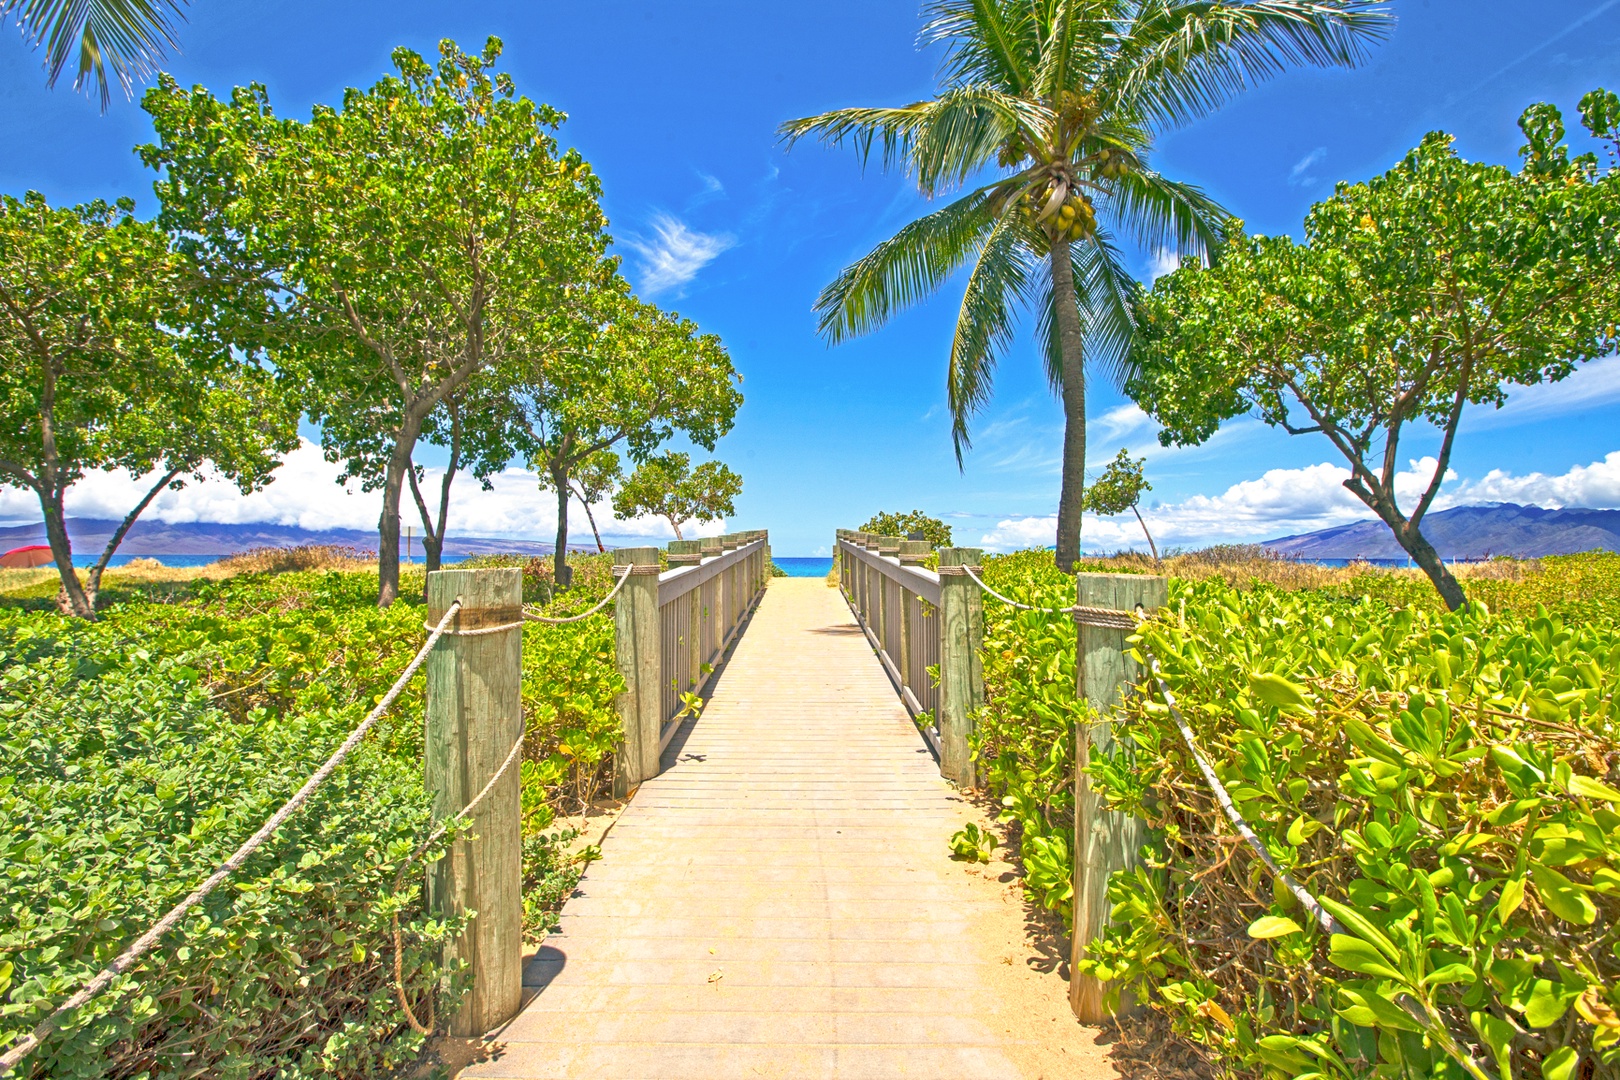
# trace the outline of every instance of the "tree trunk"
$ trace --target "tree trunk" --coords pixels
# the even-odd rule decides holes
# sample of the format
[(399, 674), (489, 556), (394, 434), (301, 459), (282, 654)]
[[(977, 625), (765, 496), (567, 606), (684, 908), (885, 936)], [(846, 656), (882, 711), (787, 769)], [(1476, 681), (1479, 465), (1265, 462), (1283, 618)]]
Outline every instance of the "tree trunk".
[(575, 489), (575, 494), (580, 500), (585, 511), (599, 553), (605, 553), (605, 548), (598, 528), (594, 520), (594, 515), (591, 509), (590, 504), (583, 491)]
[(1072, 573), (1080, 557), (1086, 438), (1084, 366), (1084, 333), (1079, 314), (1069, 241), (1061, 235), (1052, 242), (1051, 271), (1055, 312), (1061, 360), (1061, 397), (1065, 419), (1061, 485), (1055, 555), (1058, 568)]
[(1155, 543), (1137, 507), (1133, 504), (1132, 509), (1140, 524), (1149, 543), (1155, 564), (1158, 564), (1160, 560)]
[(568, 507), (571, 496), (571, 489), (567, 473), (563, 466), (555, 458), (548, 468), (553, 487), (557, 494), (557, 530), (554, 548), (554, 577), (559, 588), (567, 588), (571, 582), (572, 570), (567, 563)]
[(86, 589), (92, 604), (99, 590), (103, 574), (124, 538), (135, 522), (158, 494), (180, 473), (181, 469), (172, 469), (153, 486), (133, 509), (129, 512), (111, 537), (103, 552), (89, 574)]
[(1392, 528), (1398, 541), (1429, 578), (1450, 611), (1455, 611), (1467, 604), (1467, 598), (1460, 584), (1447, 568), (1438, 553), (1417, 528), (1406, 529), (1392, 524)]
[(66, 613), (91, 621), (95, 620), (94, 598), (87, 593), (72, 564), (72, 552), (63, 514), (63, 492), (53, 485), (47, 490), (35, 490), (41, 501), (48, 543), (62, 583), (62, 596), (59, 604)]
[(668, 519), (672, 525), (675, 535), (675, 540), (684, 540), (679, 522), (676, 517), (670, 516)]

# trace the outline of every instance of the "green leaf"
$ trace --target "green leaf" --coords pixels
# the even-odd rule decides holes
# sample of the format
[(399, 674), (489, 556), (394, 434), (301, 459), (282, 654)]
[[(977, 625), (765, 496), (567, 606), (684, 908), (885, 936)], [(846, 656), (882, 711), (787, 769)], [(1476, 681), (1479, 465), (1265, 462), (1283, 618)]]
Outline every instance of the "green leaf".
[(1496, 908), (1498, 921), (1505, 924), (1511, 915), (1519, 909), (1523, 902), (1525, 893), (1525, 879), (1522, 874), (1509, 879), (1503, 884)]
[(1544, 1080), (1573, 1080), (1579, 1060), (1579, 1055), (1573, 1047), (1565, 1045), (1557, 1048), (1547, 1055), (1541, 1063), (1541, 1072)]
[(1562, 1018), (1571, 1004), (1580, 994), (1585, 987), (1579, 985), (1571, 987), (1561, 982), (1555, 983), (1547, 979), (1536, 979), (1531, 985), (1530, 993), (1522, 1011), (1527, 1022), (1534, 1028), (1545, 1028)]
[(1398, 1005), (1374, 991), (1341, 986), (1338, 991), (1341, 997), (1351, 1004), (1336, 1010), (1338, 1014), (1353, 1023), (1363, 1027), (1415, 1032), (1421, 1031), (1422, 1027)]
[(1302, 927), (1291, 918), (1267, 915), (1256, 920), (1248, 927), (1248, 936), (1257, 939), (1270, 939), (1302, 932)]
[(1391, 965), (1377, 948), (1359, 938), (1341, 934), (1332, 934), (1330, 941), (1330, 961), (1340, 967), (1356, 973), (1400, 981), (1404, 976)]
[(1568, 785), (1570, 793), (1580, 797), (1605, 800), (1611, 802), (1620, 802), (1620, 791), (1596, 779), (1580, 775), (1574, 775), (1570, 777)]
[(1589, 925), (1595, 920), (1597, 913), (1595, 906), (1582, 890), (1561, 873), (1533, 861), (1529, 867), (1530, 877), (1543, 904), (1554, 914), (1565, 921), (1579, 925)]
[(1252, 692), (1263, 702), (1284, 711), (1295, 711), (1314, 714), (1303, 687), (1273, 673), (1251, 674), (1249, 681)]

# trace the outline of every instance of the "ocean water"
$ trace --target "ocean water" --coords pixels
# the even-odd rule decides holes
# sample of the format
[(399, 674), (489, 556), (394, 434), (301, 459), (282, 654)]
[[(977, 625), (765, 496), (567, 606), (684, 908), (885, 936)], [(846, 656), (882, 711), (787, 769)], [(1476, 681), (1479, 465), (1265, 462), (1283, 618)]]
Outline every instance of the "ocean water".
[(773, 556), (772, 561), (790, 577), (825, 577), (832, 570), (832, 559), (828, 557), (789, 557)]

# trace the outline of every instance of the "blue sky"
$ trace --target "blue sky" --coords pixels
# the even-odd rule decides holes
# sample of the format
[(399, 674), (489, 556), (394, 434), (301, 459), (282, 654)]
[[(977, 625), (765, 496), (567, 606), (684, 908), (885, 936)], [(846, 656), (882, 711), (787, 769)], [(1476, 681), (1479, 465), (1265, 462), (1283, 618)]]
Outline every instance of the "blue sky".
[[(960, 289), (954, 285), (871, 336), (830, 349), (816, 336), (812, 302), (835, 273), (927, 207), (903, 178), (860, 168), (852, 153), (805, 143), (786, 153), (774, 134), (781, 120), (846, 105), (907, 103), (932, 92), (939, 55), (915, 48), (919, 14), (911, 3), (747, 3), (250, 3), (201, 0), (180, 32), (183, 50), (168, 65), (183, 84), (202, 83), (223, 96), (236, 83), (265, 82), (278, 113), (297, 116), (385, 73), (391, 48), (402, 43), (430, 55), (443, 36), (471, 49), (496, 33), (520, 92), (569, 112), (562, 140), (581, 149), (604, 181), (606, 210), (629, 278), (642, 294), (721, 334), (744, 378), (745, 405), (717, 454), (743, 474), (745, 489), (729, 528), (769, 528), (779, 554), (823, 553), (835, 527), (854, 527), (875, 510), (919, 508), (948, 518), (960, 543), (1002, 547), (1051, 542), (1061, 422), (1027, 333), (1002, 363), (993, 404), (977, 418), (965, 471), (957, 470), (944, 409), (944, 363)], [(1162, 136), (1154, 162), (1162, 171), (1203, 185), (1258, 233), (1297, 232), (1305, 210), (1339, 179), (1360, 180), (1387, 168), (1431, 129), (1452, 131), (1466, 157), (1515, 163), (1518, 113), (1536, 100), (1558, 103), (1576, 132), (1575, 101), (1592, 86), (1620, 87), (1620, 0), (1400, 0), (1393, 34), (1358, 71), (1296, 71), (1252, 91), (1210, 118)], [(1092, 455), (1098, 465), (1124, 445), (1149, 455), (1150, 522), (1174, 546), (1272, 536), (1368, 516), (1339, 487), (1339, 462), (1321, 436), (1291, 437), (1239, 420), (1201, 449), (1162, 451), (1145, 419), (1099, 378), (1091, 383)], [(1520, 394), (1503, 413), (1469, 417), (1445, 499), (1620, 507), (1620, 362), (1602, 361), (1561, 385)], [(130, 151), (150, 130), (138, 105), (117, 99), (107, 115), (65, 85), (46, 91), (38, 60), (10, 31), (0, 50), (0, 191), (40, 190), (58, 204), (130, 193), (151, 213), (151, 179)], [(370, 527), (377, 513), (372, 497), (331, 487), (336, 470), (303, 450), (267, 492), (244, 500), (219, 483), (164, 496), (151, 512), (169, 520), (259, 520)], [(452, 528), (464, 533), (548, 536), (552, 500), (515, 468), (486, 493), (464, 483)], [(104, 515), (127, 498), (128, 478), (90, 477), (69, 500), (70, 513)], [(1109, 549), (1141, 540), (1133, 520), (1086, 522), (1086, 546)], [(0, 520), (38, 520), (23, 493), (0, 489)], [(613, 535), (660, 537), (659, 524), (616, 523)], [(1136, 251), (1134, 269), (1147, 278), (1164, 260)]]

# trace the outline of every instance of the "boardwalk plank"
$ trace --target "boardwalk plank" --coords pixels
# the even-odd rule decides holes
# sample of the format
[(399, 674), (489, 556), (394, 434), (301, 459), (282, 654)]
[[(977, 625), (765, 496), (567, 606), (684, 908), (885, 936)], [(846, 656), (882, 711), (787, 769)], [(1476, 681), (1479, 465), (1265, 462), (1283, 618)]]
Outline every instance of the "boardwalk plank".
[(464, 1071), (464, 1077), (550, 1078), (843, 1078), (1017, 1078), (994, 1020), (1001, 1007), (984, 974), (995, 961), (974, 939), (972, 917), (985, 903), (948, 859), (948, 838), (970, 815), (965, 801), (945, 782), (837, 593), (814, 581), (775, 581), (716, 681), (711, 702), (666, 751), (665, 774), (643, 785), (603, 843), (604, 860), (592, 866), (540, 954), (525, 966), (528, 1006), (494, 1038), (495, 1056)]

